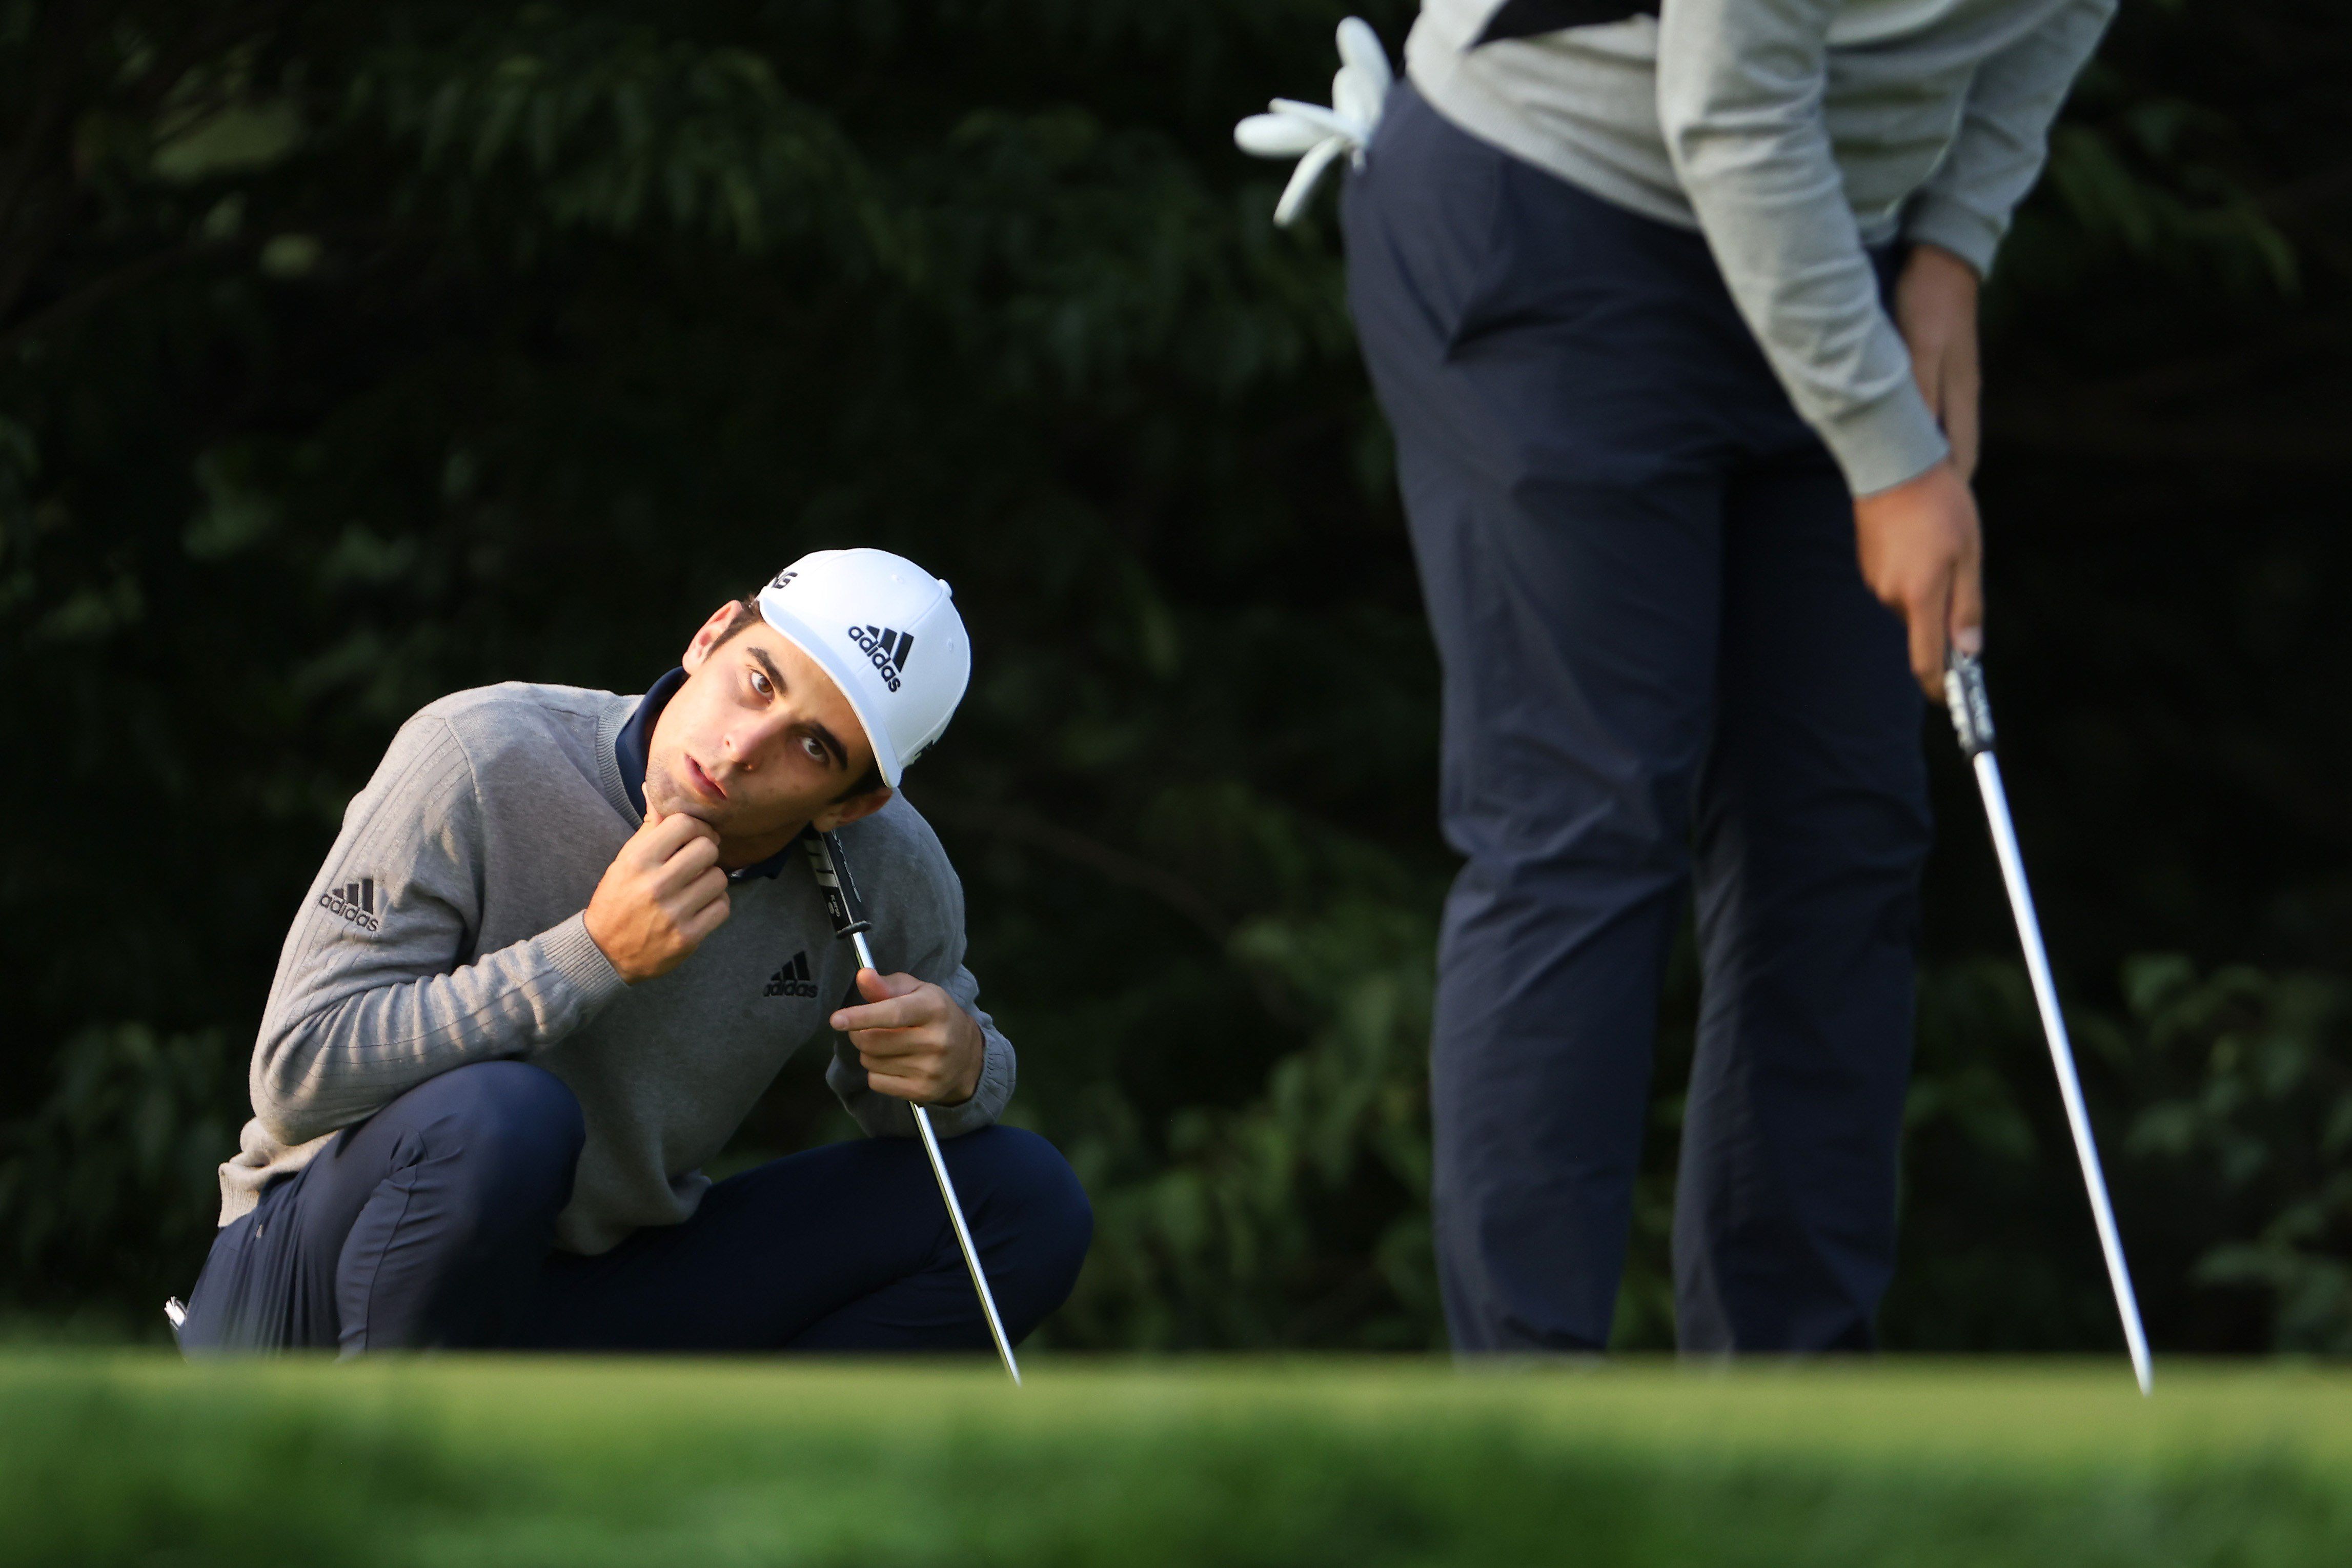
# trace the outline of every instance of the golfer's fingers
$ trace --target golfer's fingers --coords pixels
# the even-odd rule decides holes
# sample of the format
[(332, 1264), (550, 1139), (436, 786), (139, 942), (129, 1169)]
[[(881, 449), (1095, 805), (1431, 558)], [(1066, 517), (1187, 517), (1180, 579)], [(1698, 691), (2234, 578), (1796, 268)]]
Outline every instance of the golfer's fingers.
[(698, 819), (683, 813), (661, 813), (649, 808), (649, 813), (638, 833), (649, 851), (665, 859), (689, 840), (705, 836), (716, 837), (714, 831)]
[[(852, 1037), (859, 1046), (859, 1059), (871, 1087), (883, 1093), (911, 1101), (927, 1102), (942, 1097), (952, 1083), (947, 1052), (934, 1043), (925, 1049), (911, 1049), (916, 1040), (925, 1038), (918, 1031), (887, 1031), (879, 1039), (872, 1034)], [(888, 1046), (910, 1046), (908, 1050), (891, 1050)]]
[(1941, 422), (1945, 415), (1946, 389), (1945, 357), (1932, 339), (1907, 341), (1916, 382), (1931, 413)]
[(832, 1027), (845, 1033), (869, 1030), (896, 1030), (918, 1027), (935, 1020), (940, 1014), (930, 997), (919, 992), (858, 1006), (841, 1009), (833, 1015)]
[(936, 1063), (945, 1058), (944, 1049), (936, 1038), (922, 1030), (866, 1030), (854, 1032), (850, 1037), (854, 1048), (858, 1051), (861, 1063), (870, 1071), (904, 1073), (925, 1062)]
[[(719, 854), (715, 838), (694, 837), (688, 840), (665, 858), (653, 873), (654, 885), (662, 892), (683, 890), (698, 883), (714, 872)], [(684, 820), (674, 817), (667, 820), (673, 821)]]
[(866, 1004), (841, 1009), (833, 1016), (833, 1027), (845, 1032), (860, 1029), (912, 1027), (938, 1015), (942, 994), (909, 974), (898, 973), (884, 976), (870, 968), (860, 968), (856, 977), (856, 989), (867, 999)]
[(1971, 656), (1981, 654), (1983, 647), (1983, 609), (1980, 549), (1974, 540), (1955, 569), (1948, 613), (1948, 641), (1950, 647)]
[(677, 923), (677, 928), (681, 937), (690, 944), (698, 945), (727, 921), (731, 913), (731, 901), (723, 894)]
[(879, 1002), (889, 998), (909, 995), (920, 989), (924, 983), (912, 975), (900, 972), (885, 976), (871, 968), (861, 968), (856, 977), (856, 985), (860, 994), (869, 1002)]
[(1951, 601), (1951, 578), (1940, 573), (1929, 589), (1909, 601), (1906, 614), (1911, 661), (1916, 680), (1932, 699), (1940, 695), (1947, 654)]
[(668, 903), (675, 921), (681, 928), (716, 905), (721, 912), (719, 918), (723, 920), (725, 910), (730, 906), (729, 883), (725, 873), (714, 866), (706, 869), (688, 881), (670, 896)]
[(651, 815), (627, 845), (627, 852), (638, 855), (645, 865), (656, 866), (666, 862), (688, 842), (708, 840), (715, 843), (717, 833), (700, 820), (682, 814)]
[(1937, 412), (1952, 450), (1951, 462), (1963, 482), (1971, 481), (1980, 449), (1979, 390), (1979, 378), (1955, 358), (1941, 374), (1946, 389)]
[(925, 1103), (937, 1097), (945, 1087), (944, 1080), (936, 1076), (916, 1077), (877, 1073), (869, 1070), (867, 1076), (868, 1086), (877, 1092), (913, 1103)]

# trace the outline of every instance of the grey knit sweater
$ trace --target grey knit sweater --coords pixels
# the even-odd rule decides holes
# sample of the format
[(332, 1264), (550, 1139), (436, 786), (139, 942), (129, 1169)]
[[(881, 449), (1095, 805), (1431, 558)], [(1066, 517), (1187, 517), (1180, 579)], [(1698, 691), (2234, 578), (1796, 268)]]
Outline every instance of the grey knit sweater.
[[(250, 1209), (271, 1178), (300, 1168), (336, 1134), (432, 1075), (471, 1061), (519, 1058), (543, 1066), (574, 1091), (585, 1113), (587, 1137), (571, 1203), (557, 1222), (558, 1247), (593, 1255), (639, 1228), (688, 1219), (709, 1184), (698, 1168), (719, 1151), (789, 1056), (806, 1044), (833, 1040), (827, 1081), (867, 1134), (912, 1136), (909, 1107), (870, 1090), (854, 1051), (825, 1021), (853, 988), (855, 955), (834, 938), (821, 894), (795, 853), (774, 877), (735, 881), (730, 918), (677, 970), (630, 987), (586, 934), (583, 914), (603, 873), (642, 820), (621, 779), (614, 742), (638, 699), (567, 687), (512, 684), (458, 693), (427, 706), (403, 727), (370, 783), (348, 806), (342, 828), (287, 938), (251, 1065), (252, 1119), (221, 1176), (224, 1226)], [(1014, 1088), (1014, 1052), (976, 1002), (977, 984), (965, 967), (961, 887), (929, 826), (902, 797), (840, 834), (866, 899), (877, 963), (943, 986), (975, 1016), (987, 1040), (982, 1077), (971, 1101), (932, 1113), (942, 1136), (992, 1123)]]
[(1517, 6), (1514, 16), (1616, 19), (1484, 43), (1502, 0), (1426, 0), (1405, 49), (1411, 78), (1434, 109), (1471, 133), (1621, 206), (1705, 234), (1732, 295), (1800, 413), (1820, 432), (1859, 496), (1913, 478), (1946, 455), (1945, 439), (1912, 379), (1906, 350), (1881, 306), (1865, 247), (1904, 237), (1941, 246), (1986, 273), (2017, 205), (2041, 173), (2050, 122), (2115, 11), (2117, 0), (1675, 0)]

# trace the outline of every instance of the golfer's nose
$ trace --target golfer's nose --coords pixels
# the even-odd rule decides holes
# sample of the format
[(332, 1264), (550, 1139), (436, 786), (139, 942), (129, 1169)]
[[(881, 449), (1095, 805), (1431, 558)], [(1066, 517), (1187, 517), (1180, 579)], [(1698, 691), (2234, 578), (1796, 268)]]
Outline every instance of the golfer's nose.
[(740, 772), (755, 771), (770, 751), (793, 727), (793, 719), (789, 714), (764, 714), (755, 717), (746, 716), (729, 728), (723, 743), (729, 759)]

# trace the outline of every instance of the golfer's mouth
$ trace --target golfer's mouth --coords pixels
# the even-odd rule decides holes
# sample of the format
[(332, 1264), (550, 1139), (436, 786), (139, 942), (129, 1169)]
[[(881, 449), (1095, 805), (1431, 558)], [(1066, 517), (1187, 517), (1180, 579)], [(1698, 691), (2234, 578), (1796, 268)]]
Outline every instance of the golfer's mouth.
[(687, 786), (690, 791), (706, 801), (716, 803), (728, 800), (727, 791), (714, 779), (690, 757), (683, 758)]

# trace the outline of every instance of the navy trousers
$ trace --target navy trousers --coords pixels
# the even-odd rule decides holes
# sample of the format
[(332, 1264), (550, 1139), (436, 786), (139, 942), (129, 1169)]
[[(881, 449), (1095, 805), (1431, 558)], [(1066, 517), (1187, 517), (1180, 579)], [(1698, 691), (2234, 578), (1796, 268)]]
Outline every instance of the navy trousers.
[(1694, 882), (1705, 993), (1682, 1145), (1674, 1239), (1679, 1340), (1687, 1350), (1799, 1351), (1864, 1347), (1894, 1261), (1897, 1140), (1909, 1065), (1918, 876), (1930, 839), (1917, 691), (1898, 620), (1869, 594), (1857, 569), (1850, 496), (1824, 447), (1796, 414), (1728, 297), (1702, 236), (1625, 212), (1466, 135), (1401, 83), (1345, 199), (1349, 298), (1377, 393), (1396, 437), (1402, 493), (1443, 671), (1442, 826), (1465, 863), (1444, 910), (1433, 1056), (1436, 1242), (1450, 1334), (1460, 1351), (1592, 1350), (1607, 1344), (1630, 1224), (1664, 967)]
[[(553, 1224), (569, 1197), (585, 1129), (577, 1102), (560, 1080), (530, 1064), (497, 1061), (457, 1069), (427, 1081), (340, 1136), (304, 1170), (271, 1186), (256, 1209), (222, 1230), (190, 1300), (180, 1343), (190, 1353), (316, 1348), (513, 1347), (570, 1350), (892, 1352), (989, 1349), (986, 1324), (922, 1148), (912, 1139), (866, 1140), (821, 1147), (718, 1182), (688, 1222), (642, 1230), (596, 1258), (551, 1251)], [(1073, 1171), (1047, 1142), (1025, 1131), (996, 1125), (942, 1145), (1008, 1333), (1018, 1342), (1068, 1296), (1091, 1239), (1092, 1213)]]

